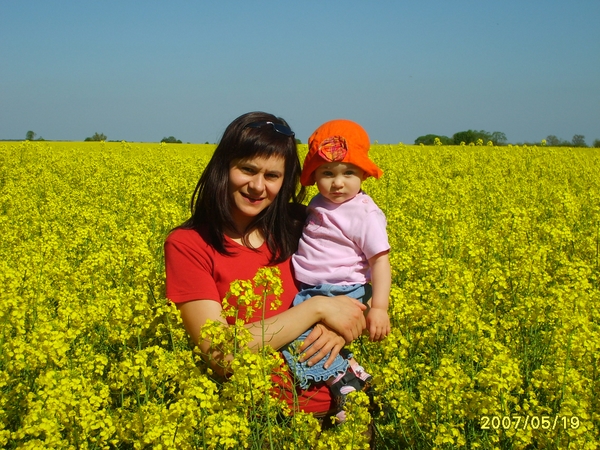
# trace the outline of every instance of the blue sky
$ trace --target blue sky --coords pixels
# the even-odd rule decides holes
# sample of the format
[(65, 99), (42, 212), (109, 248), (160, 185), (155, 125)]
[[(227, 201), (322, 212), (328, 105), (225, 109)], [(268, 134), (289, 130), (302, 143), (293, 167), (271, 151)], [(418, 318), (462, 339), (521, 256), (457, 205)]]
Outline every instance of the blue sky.
[(303, 1), (56, 1), (4, 0), (0, 2), (0, 139), (23, 139), (28, 129), (49, 140), (81, 140), (97, 131), (106, 134), (109, 140), (156, 141), (171, 135), (185, 142), (217, 142), (228, 123), (242, 113), (259, 109), (286, 118), (303, 143), (318, 125), (333, 118), (347, 118), (363, 124), (372, 139), (384, 143), (413, 143), (418, 136), (431, 133), (446, 135), (469, 129), (505, 132), (509, 142), (539, 141), (550, 134), (569, 140), (576, 134), (584, 135), (588, 145), (600, 137), (600, 0), (409, 1), (387, 0)]

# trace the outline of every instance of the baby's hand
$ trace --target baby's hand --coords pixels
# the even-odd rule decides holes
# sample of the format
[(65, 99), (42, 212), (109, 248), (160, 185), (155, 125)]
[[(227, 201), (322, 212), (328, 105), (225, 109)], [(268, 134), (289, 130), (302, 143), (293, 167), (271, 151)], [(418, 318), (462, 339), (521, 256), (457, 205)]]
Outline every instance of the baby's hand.
[(371, 341), (379, 341), (385, 338), (389, 334), (391, 329), (390, 322), (387, 310), (383, 309), (375, 308), (371, 308), (368, 313), (366, 319), (367, 330), (369, 331)]

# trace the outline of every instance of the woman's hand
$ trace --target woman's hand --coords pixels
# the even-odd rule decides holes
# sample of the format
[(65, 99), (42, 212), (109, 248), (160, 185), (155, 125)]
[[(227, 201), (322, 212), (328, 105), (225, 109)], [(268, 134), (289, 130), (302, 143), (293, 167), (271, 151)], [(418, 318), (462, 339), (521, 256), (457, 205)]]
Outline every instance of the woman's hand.
[(321, 322), (337, 332), (346, 340), (346, 344), (348, 344), (361, 335), (367, 325), (365, 320), (364, 311), (368, 308), (357, 300), (343, 295), (339, 295), (335, 297), (326, 297), (318, 296), (312, 297), (318, 300), (325, 311), (322, 317)]
[(300, 351), (304, 352), (300, 358), (300, 362), (308, 361), (307, 365), (311, 366), (322, 359), (328, 354), (330, 355), (324, 365), (326, 369), (328, 368), (345, 344), (344, 338), (323, 324), (316, 324), (300, 348)]
[(342, 295), (333, 297), (317, 296), (313, 297), (307, 301), (317, 302), (320, 309), (320, 322), (326, 325), (343, 337), (346, 343), (349, 343), (361, 335), (366, 326), (365, 318), (363, 313), (367, 307), (357, 300)]

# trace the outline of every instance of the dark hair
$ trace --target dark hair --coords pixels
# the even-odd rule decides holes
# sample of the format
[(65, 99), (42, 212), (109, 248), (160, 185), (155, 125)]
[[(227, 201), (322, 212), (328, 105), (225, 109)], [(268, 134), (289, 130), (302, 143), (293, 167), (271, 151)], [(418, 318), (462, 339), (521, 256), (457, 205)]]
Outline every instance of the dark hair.
[(247, 127), (250, 123), (261, 122), (271, 122), (288, 126), (284, 120), (268, 113), (260, 112), (249, 112), (235, 119), (226, 129), (211, 158), (197, 184), (191, 200), (191, 217), (179, 227), (198, 230), (206, 229), (208, 241), (218, 252), (228, 255), (232, 252), (226, 248), (224, 233), (225, 228), (236, 229), (231, 212), (231, 203), (228, 191), (230, 165), (234, 160), (276, 156), (282, 157), (285, 161), (283, 183), (274, 201), (252, 221), (244, 232), (256, 228), (261, 231), (272, 254), (271, 265), (284, 261), (296, 251), (304, 219), (304, 209), (300, 206), (305, 196), (305, 188), (298, 185), (301, 168), (294, 137), (277, 132), (274, 126), (265, 125), (258, 128)]

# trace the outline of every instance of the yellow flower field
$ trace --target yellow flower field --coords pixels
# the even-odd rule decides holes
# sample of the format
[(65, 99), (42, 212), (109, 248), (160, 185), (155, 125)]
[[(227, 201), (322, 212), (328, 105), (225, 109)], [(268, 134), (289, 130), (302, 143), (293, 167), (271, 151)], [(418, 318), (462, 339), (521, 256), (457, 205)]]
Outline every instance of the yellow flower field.
[[(254, 355), (243, 348), (244, 336), (238, 333), (234, 376), (226, 384), (213, 377), (190, 346), (176, 311), (164, 297), (163, 241), (169, 230), (187, 218), (191, 193), (215, 146), (173, 144), (0, 142), (0, 342), (0, 447), (12, 449), (149, 448), (204, 449), (367, 448), (368, 401), (363, 393), (350, 396), (347, 423), (324, 431), (311, 415), (293, 414), (269, 396), (269, 372), (283, 363), (267, 351)], [(361, 338), (350, 345), (358, 360), (374, 375), (376, 406), (374, 417), (376, 448), (447, 449), (597, 449), (600, 442), (600, 151), (582, 148), (463, 146), (399, 146), (374, 145), (371, 156), (385, 172), (381, 180), (367, 180), (365, 188), (387, 215), (393, 273), (391, 301), (392, 334), (380, 344)], [(258, 280), (242, 280), (232, 289), (244, 289)], [(263, 277), (277, 290), (277, 279), (269, 272)], [(209, 325), (204, 332), (218, 335), (223, 331)]]

